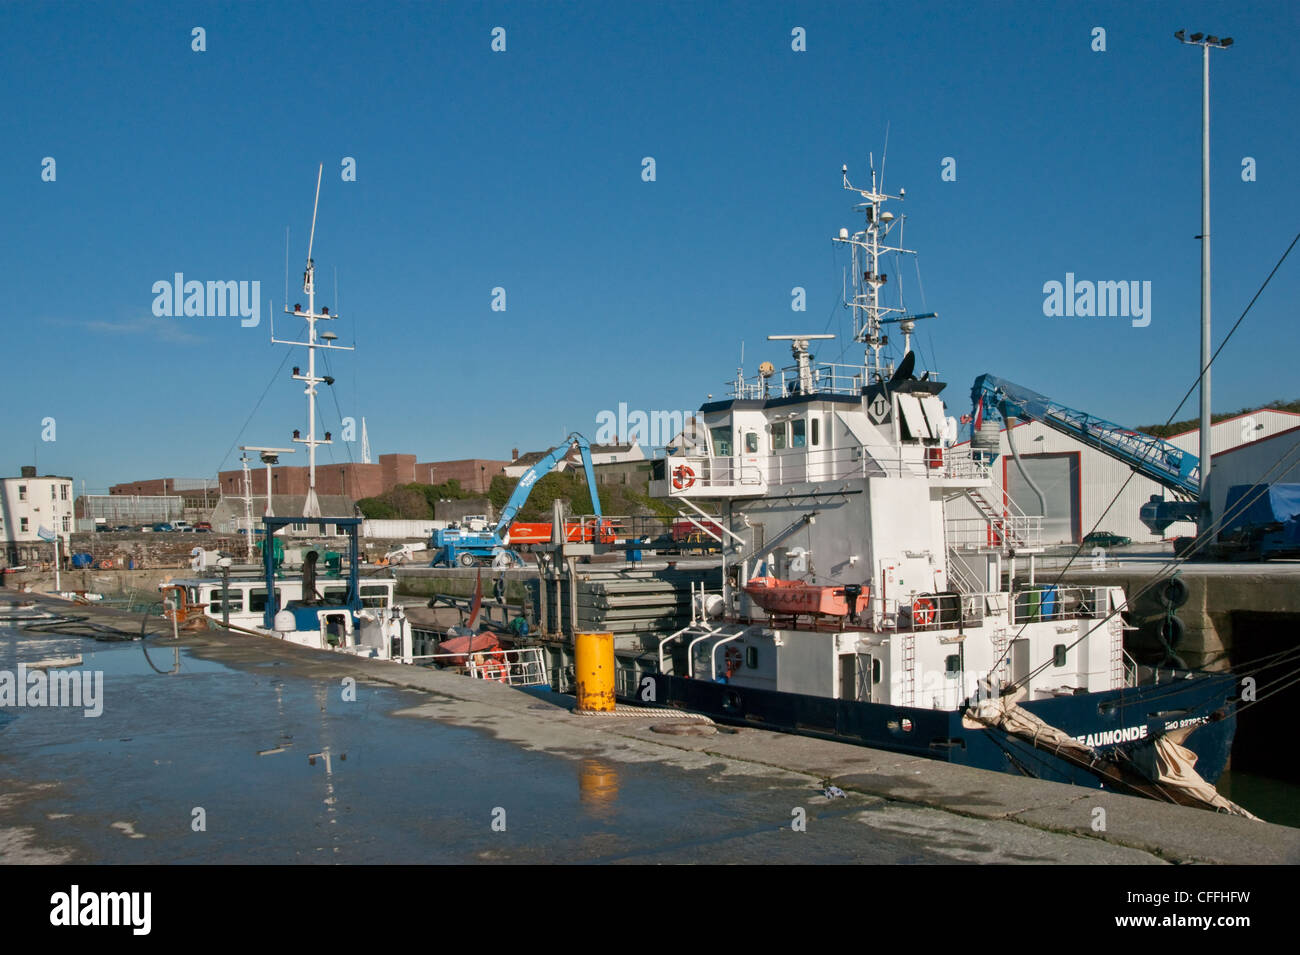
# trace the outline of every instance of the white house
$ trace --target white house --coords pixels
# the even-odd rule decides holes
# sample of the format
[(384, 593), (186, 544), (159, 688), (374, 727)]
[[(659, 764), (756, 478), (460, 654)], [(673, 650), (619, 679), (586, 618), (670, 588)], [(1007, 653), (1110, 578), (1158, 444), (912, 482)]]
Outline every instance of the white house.
[(61, 542), (62, 552), (66, 554), (67, 543), (74, 529), (74, 508), (73, 481), (71, 477), (49, 475), (37, 476), (35, 467), (23, 466), (21, 477), (0, 479), (0, 537), (5, 543), (6, 556), (10, 564), (52, 557), (52, 548), (47, 545), (57, 536)]

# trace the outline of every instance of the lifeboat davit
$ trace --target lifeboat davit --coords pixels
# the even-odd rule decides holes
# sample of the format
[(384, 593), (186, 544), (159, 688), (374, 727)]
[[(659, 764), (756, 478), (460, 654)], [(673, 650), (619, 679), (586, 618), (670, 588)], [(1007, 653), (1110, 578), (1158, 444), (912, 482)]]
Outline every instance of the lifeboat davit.
[(789, 581), (767, 576), (751, 578), (744, 588), (746, 592), (758, 605), (772, 614), (804, 615), (811, 614), (842, 617), (859, 614), (869, 607), (869, 587), (862, 586), (856, 600), (856, 607), (850, 608), (844, 586), (816, 585), (798, 581)]

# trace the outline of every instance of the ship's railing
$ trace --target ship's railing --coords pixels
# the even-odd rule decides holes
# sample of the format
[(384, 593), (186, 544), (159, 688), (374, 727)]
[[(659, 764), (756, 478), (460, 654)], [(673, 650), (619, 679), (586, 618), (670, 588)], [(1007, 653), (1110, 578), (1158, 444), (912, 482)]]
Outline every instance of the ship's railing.
[(982, 479), (989, 477), (989, 467), (975, 460), (967, 449), (959, 450), (898, 445), (894, 446), (860, 446), (825, 450), (807, 449), (805, 454), (775, 453), (767, 457), (768, 484), (782, 484), (837, 480), (859, 477), (892, 477)]
[[(846, 395), (856, 396), (861, 394), (863, 388), (868, 382), (864, 365), (827, 362), (814, 362), (811, 366), (811, 386), (806, 393)], [(766, 378), (760, 375), (730, 383), (730, 395), (735, 398), (759, 400), (805, 393), (801, 380), (798, 365), (790, 365), (780, 369), (776, 374)], [(929, 381), (941, 380), (932, 373)]]
[(952, 630), (962, 626), (977, 626), (983, 623), (986, 605), (986, 594), (982, 593), (953, 593), (918, 595), (900, 600), (891, 598), (878, 601), (882, 623), (887, 628), (904, 631)]
[(1019, 624), (1048, 621), (1093, 618), (1106, 615), (1109, 611), (1108, 602), (1108, 589), (1104, 587), (1071, 587), (1047, 584), (1014, 592), (1011, 608), (1011, 624)]
[(508, 650), (477, 651), (470, 653), (443, 653), (416, 655), (411, 658), (416, 664), (429, 663), (448, 668), (473, 678), (501, 683), (512, 686), (550, 686), (550, 681), (547, 673), (543, 647), (528, 647)]
[(827, 448), (807, 447), (739, 457), (667, 456), (652, 461), (652, 482), (659, 485), (655, 492), (671, 495), (673, 491), (701, 488), (735, 489), (748, 487), (760, 492), (765, 486), (822, 482), (871, 477), (905, 477), (927, 479), (987, 480), (990, 473), (989, 466), (965, 449), (948, 449), (914, 445)]
[(967, 550), (999, 549), (1007, 545), (1028, 549), (1042, 547), (1042, 516), (1018, 516), (955, 518), (947, 518), (946, 523), (948, 543), (950, 547)]
[[(734, 457), (670, 457), (654, 461), (652, 480), (667, 480), (675, 487), (680, 484), (684, 487), (709, 487), (762, 486), (764, 473), (760, 467), (743, 463)], [(687, 471), (676, 473), (678, 467), (685, 467)], [(661, 460), (663, 464), (661, 475)]]

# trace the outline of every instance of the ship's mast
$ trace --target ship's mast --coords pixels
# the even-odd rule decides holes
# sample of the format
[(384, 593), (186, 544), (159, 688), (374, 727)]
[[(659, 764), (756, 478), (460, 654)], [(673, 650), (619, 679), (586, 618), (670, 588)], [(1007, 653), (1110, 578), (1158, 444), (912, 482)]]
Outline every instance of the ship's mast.
[(882, 324), (899, 322), (905, 337), (905, 352), (910, 349), (910, 339), (914, 320), (923, 316), (906, 316), (902, 308), (881, 304), (880, 288), (888, 282), (888, 275), (879, 268), (880, 257), (889, 253), (916, 254), (911, 250), (889, 244), (890, 233), (902, 220), (883, 210), (884, 203), (893, 199), (901, 201), (905, 198), (905, 189), (895, 196), (883, 192), (883, 186), (878, 186), (874, 165), (871, 170), (871, 186), (868, 190), (856, 187), (849, 181), (846, 165), (842, 167), (843, 189), (858, 193), (865, 201), (854, 206), (865, 216), (865, 227), (851, 236), (847, 228), (841, 228), (835, 240), (850, 245), (852, 257), (852, 294), (846, 297), (845, 306), (853, 311), (854, 340), (865, 344), (867, 348), (864, 357), (865, 381), (877, 381), (887, 373), (881, 366), (880, 351), (887, 341), (881, 333)]
[(307, 312), (303, 312), (300, 304), (295, 304), (291, 312), (286, 304), (285, 312), (306, 320), (308, 324), (307, 341), (301, 342), (276, 340), (272, 332), (272, 343), (300, 346), (308, 349), (307, 373), (303, 376), (295, 366), (292, 378), (304, 382), (308, 416), (307, 438), (303, 438), (298, 430), (294, 430), (293, 441), (307, 445), (309, 456), (309, 485), (302, 512), (304, 517), (321, 517), (320, 508), (316, 490), (316, 447), (332, 443), (330, 432), (326, 432), (323, 439), (316, 437), (316, 386), (321, 383), (332, 385), (334, 380), (330, 376), (320, 377), (316, 376), (315, 355), (317, 349), (354, 350), (349, 346), (333, 345), (338, 336), (331, 332), (324, 332), (318, 341), (316, 322), (322, 320), (336, 320), (340, 315), (332, 314), (326, 305), (318, 314), (315, 307), (314, 266), (312, 255), (323, 165), (318, 166), (318, 176), (303, 288), (308, 298)]

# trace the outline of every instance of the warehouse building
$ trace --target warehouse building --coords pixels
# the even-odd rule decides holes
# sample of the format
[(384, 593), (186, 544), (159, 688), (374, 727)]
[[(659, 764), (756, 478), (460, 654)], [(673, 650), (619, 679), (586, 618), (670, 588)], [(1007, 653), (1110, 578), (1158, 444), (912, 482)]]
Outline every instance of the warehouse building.
[[(999, 455), (993, 466), (994, 487), (984, 492), (991, 501), (1001, 500), (1008, 511), (1041, 516), (1043, 545), (1077, 543), (1094, 528), (1131, 538), (1134, 543), (1156, 543), (1165, 537), (1194, 534), (1194, 526), (1187, 522), (1172, 524), (1163, 535), (1152, 534), (1139, 520), (1139, 510), (1154, 495), (1170, 496), (1161, 485), (1132, 471), (1127, 465), (1105, 453), (1038, 422), (1017, 422), (1010, 431), (1004, 426), (999, 435)], [(1286, 440), (1277, 440), (1300, 430), (1300, 414), (1264, 408), (1215, 422), (1210, 433), (1215, 460), (1211, 469), (1212, 498), (1220, 509), (1229, 484), (1256, 483), (1290, 446)], [(1199, 451), (1199, 430), (1191, 430), (1166, 439), (1171, 443), (1196, 455)], [(975, 506), (960, 498), (950, 506), (950, 517), (979, 517)], [(1220, 457), (1229, 471), (1217, 476)], [(1291, 478), (1274, 476), (1265, 480), (1297, 480), (1293, 469)], [(1019, 455), (1019, 465), (1012, 454), (1012, 446)], [(960, 442), (956, 448), (968, 447), (970, 442)]]

